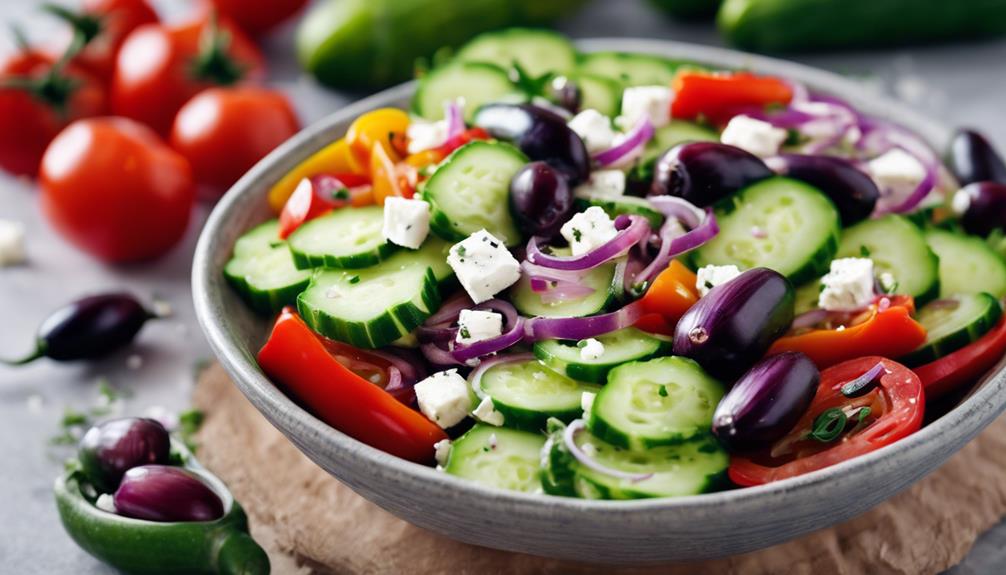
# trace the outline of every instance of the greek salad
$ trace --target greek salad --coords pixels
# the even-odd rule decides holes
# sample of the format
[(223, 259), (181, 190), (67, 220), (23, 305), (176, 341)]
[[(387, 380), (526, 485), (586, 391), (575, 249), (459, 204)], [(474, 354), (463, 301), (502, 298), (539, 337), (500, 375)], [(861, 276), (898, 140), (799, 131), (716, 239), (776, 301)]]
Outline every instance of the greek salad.
[(223, 273), (251, 308), (278, 318), (257, 359), (263, 371), (294, 399), (327, 424), (378, 449), (484, 485), (523, 492), (605, 499), (682, 496), (791, 478), (878, 449), (918, 430), (997, 364), (1006, 349), (1006, 330), (1000, 302), (1006, 291), (1001, 229), (1006, 222), (1006, 166), (980, 134), (964, 130), (955, 137), (947, 164), (919, 135), (792, 80), (642, 54), (607, 52), (578, 53), (565, 37), (543, 30), (511, 29), (482, 35), (419, 77), (410, 110), (382, 108), (358, 116), (345, 135), (302, 162), (268, 192), (277, 217), (244, 233)]

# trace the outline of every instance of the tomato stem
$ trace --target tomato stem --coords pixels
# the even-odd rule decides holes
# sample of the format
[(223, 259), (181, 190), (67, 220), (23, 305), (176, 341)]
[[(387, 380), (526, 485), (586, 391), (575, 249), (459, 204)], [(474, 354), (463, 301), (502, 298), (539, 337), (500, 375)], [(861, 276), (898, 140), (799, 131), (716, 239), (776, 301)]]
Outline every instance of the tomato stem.
[(93, 15), (75, 12), (63, 6), (47, 3), (42, 6), (42, 10), (58, 18), (72, 27), (74, 34), (81, 37), (82, 41), (85, 45), (101, 34), (105, 26), (101, 17)]
[(194, 63), (194, 76), (200, 79), (210, 81), (219, 85), (233, 85), (242, 79), (247, 70), (228, 54), (232, 39), (230, 32), (220, 27), (216, 12), (211, 15), (208, 25), (202, 32), (200, 51)]
[(15, 22), (9, 25), (10, 31), (17, 49), (21, 53), (29, 53), (31, 49), (30, 41), (23, 27)]

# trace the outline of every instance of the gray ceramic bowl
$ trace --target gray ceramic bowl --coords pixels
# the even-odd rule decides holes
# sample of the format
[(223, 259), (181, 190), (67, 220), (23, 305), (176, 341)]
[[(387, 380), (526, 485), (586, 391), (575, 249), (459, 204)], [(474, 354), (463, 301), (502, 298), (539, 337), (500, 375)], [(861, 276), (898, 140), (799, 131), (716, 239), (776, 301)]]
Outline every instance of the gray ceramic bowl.
[[(764, 548), (855, 516), (904, 489), (940, 465), (996, 417), (1006, 406), (1006, 375), (1000, 369), (953, 411), (906, 439), (872, 453), (820, 471), (765, 486), (684, 498), (614, 502), (525, 495), (489, 489), (380, 452), (327, 426), (286, 397), (259, 370), (253, 356), (267, 335), (267, 323), (251, 314), (224, 282), (222, 270), (238, 235), (268, 217), (265, 193), (283, 174), (324, 145), (342, 136), (350, 122), (359, 114), (380, 106), (406, 106), (415, 86), (411, 82), (380, 93), (345, 108), (310, 127), (280, 147), (242, 178), (217, 205), (202, 233), (193, 263), (193, 290), (197, 316), (214, 351), (246, 397), (307, 456), (358, 493), (401, 518), (454, 539), (484, 546), (551, 557), (615, 563), (651, 563), (720, 557)], [(864, 111), (910, 126), (941, 150), (949, 132), (936, 122), (907, 111), (903, 105), (869, 95), (862, 87), (834, 75), (795, 64), (723, 50), (667, 42), (605, 39), (580, 42), (581, 49), (646, 52), (727, 67), (741, 67), (797, 79), (816, 89), (843, 97)]]

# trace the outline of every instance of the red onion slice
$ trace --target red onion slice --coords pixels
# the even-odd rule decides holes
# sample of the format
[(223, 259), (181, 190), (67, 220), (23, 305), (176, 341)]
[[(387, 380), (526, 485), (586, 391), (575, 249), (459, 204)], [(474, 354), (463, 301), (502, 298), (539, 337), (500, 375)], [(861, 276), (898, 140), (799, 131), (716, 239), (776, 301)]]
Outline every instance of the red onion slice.
[(655, 133), (654, 125), (645, 114), (620, 143), (598, 153), (593, 156), (594, 161), (601, 166), (610, 166), (642, 150)]
[(456, 361), (450, 351), (442, 348), (433, 343), (425, 343), (420, 346), (421, 352), (431, 364), (444, 367), (457, 365), (461, 362)]
[(504, 324), (508, 330), (499, 336), (474, 342), (470, 344), (456, 344), (451, 352), (452, 357), (458, 362), (465, 363), (473, 359), (499, 352), (520, 342), (524, 337), (524, 318), (520, 317), (511, 303), (502, 300), (494, 299), (474, 307), (475, 309), (496, 311), (504, 315)]
[(585, 430), (585, 425), (583, 419), (578, 419), (571, 422), (564, 431), (563, 436), (563, 440), (566, 447), (573, 456), (582, 464), (595, 471), (609, 476), (634, 482), (639, 482), (650, 478), (655, 474), (651, 473), (635, 473), (627, 472), (612, 468), (605, 465), (592, 458), (576, 444), (575, 439), (577, 434)]
[(795, 317), (791, 325), (791, 329), (799, 329), (812, 328), (818, 325), (828, 317), (829, 313), (827, 310), (820, 308), (814, 308)]
[[(631, 288), (644, 284), (648, 284), (662, 271), (668, 266), (672, 258), (692, 250), (702, 245), (717, 235), (719, 230), (712, 207), (707, 208), (699, 222), (695, 212), (702, 213), (700, 209), (682, 199), (663, 196), (658, 198), (651, 198), (651, 204), (667, 216), (660, 230), (660, 247), (657, 254), (651, 262), (635, 276), (627, 279)], [(685, 223), (692, 224), (691, 229), (682, 235), (676, 235), (677, 229), (673, 222), (682, 216), (688, 218)], [(686, 210), (682, 203), (691, 207)]]
[(870, 390), (868, 388), (881, 374), (887, 372), (882, 362), (878, 362), (877, 364), (855, 379), (848, 382), (842, 385), (841, 390), (844, 395), (851, 397), (864, 394)]
[(480, 363), (478, 367), (473, 370), (469, 377), (469, 382), (475, 394), (481, 400), (487, 396), (481, 387), (481, 380), (485, 372), (492, 367), (503, 364), (529, 361), (535, 359), (533, 354), (529, 352), (506, 355), (500, 355), (484, 361)]
[(539, 238), (532, 237), (527, 244), (527, 262), (547, 268), (569, 271), (583, 271), (595, 268), (613, 259), (623, 256), (636, 244), (642, 239), (648, 237), (651, 229), (648, 220), (641, 216), (631, 215), (624, 218), (620, 215), (615, 226), (620, 221), (628, 225), (619, 231), (614, 238), (593, 250), (579, 256), (556, 256), (545, 254), (539, 247)]
[(463, 106), (456, 100), (450, 100), (444, 103), (444, 113), (447, 126), (446, 132), (447, 142), (463, 133), (466, 128), (463, 116)]
[(557, 318), (541, 317), (535, 317), (527, 320), (524, 325), (526, 340), (537, 341), (544, 339), (561, 339), (580, 340), (598, 336), (631, 326), (643, 315), (643, 309), (638, 301), (627, 305), (617, 311), (600, 315), (584, 317), (561, 317)]

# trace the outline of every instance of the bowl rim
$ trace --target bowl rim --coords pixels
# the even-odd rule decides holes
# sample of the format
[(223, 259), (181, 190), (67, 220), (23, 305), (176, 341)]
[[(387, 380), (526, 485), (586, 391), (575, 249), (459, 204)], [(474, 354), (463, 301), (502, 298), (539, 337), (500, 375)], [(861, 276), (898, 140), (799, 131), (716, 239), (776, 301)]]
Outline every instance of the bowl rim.
[[(249, 354), (226, 332), (216, 315), (228, 290), (214, 290), (213, 275), (223, 273), (214, 266), (215, 238), (247, 195), (264, 179), (278, 179), (274, 171), (306, 157), (332, 141), (324, 136), (332, 127), (371, 109), (407, 99), (414, 93), (415, 81), (406, 82), (347, 105), (307, 127), (263, 159), (226, 193), (206, 220), (196, 248), (192, 268), (192, 290), (197, 319), (213, 351), (244, 395), (277, 427), (285, 432), (272, 416), (287, 413), (301, 439), (290, 437), (300, 448), (310, 440), (330, 442), (340, 457), (361, 458), (371, 472), (389, 480), (404, 476), (426, 482), (441, 490), (479, 498), (491, 498), (509, 504), (509, 509), (540, 507), (585, 513), (630, 514), (646, 511), (686, 510), (748, 504), (816, 490), (838, 476), (854, 475), (892, 456), (904, 459), (925, 457), (927, 445), (941, 437), (960, 435), (962, 427), (971, 437), (992, 419), (1006, 408), (1006, 370), (1001, 362), (953, 409), (910, 436), (866, 454), (817, 471), (763, 485), (683, 497), (609, 501), (521, 493), (487, 487), (384, 452), (363, 443), (325, 424), (284, 394), (260, 370)], [(718, 67), (745, 68), (796, 79), (819, 91), (842, 96), (856, 106), (910, 127), (938, 150), (949, 138), (949, 129), (885, 96), (865, 93), (863, 86), (827, 71), (797, 63), (725, 49), (661, 40), (626, 38), (594, 38), (574, 41), (580, 50), (637, 52), (705, 63)], [(976, 413), (988, 418), (981, 426), (975, 425)]]

